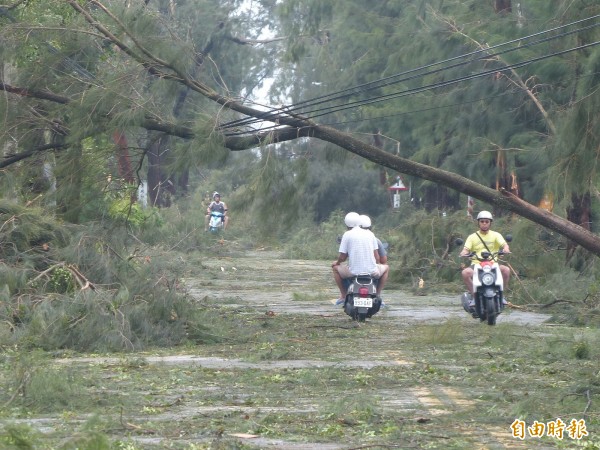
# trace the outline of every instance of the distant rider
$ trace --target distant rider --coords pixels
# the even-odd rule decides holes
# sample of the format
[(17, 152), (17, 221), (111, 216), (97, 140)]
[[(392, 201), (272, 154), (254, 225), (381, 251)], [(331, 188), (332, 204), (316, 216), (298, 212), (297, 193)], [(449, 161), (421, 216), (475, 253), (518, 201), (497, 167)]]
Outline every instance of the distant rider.
[[(478, 261), (476, 256), (481, 257), (481, 252), (486, 251), (497, 253), (501, 248), (504, 253), (510, 253), (509, 245), (501, 234), (490, 229), (493, 219), (492, 214), (488, 211), (481, 211), (477, 216), (479, 230), (473, 234), (469, 235), (459, 256), (466, 256), (473, 252), (477, 255), (472, 258), (472, 264), (462, 270), (462, 279), (470, 295), (469, 303), (469, 307), (474, 306), (473, 293), (473, 280), (474, 266)], [(500, 269), (503, 279), (504, 289), (506, 292), (510, 275), (510, 268), (504, 265), (500, 265)], [(507, 304), (505, 297), (503, 293), (503, 303)]]
[(225, 230), (228, 224), (229, 218), (227, 214), (228, 209), (226, 204), (220, 200), (220, 194), (215, 191), (212, 196), (213, 200), (209, 205), (206, 210), (205, 223), (205, 231), (208, 231), (208, 227), (210, 218), (212, 212), (215, 211), (219, 212), (223, 214), (222, 220), (223, 224), (223, 230)]

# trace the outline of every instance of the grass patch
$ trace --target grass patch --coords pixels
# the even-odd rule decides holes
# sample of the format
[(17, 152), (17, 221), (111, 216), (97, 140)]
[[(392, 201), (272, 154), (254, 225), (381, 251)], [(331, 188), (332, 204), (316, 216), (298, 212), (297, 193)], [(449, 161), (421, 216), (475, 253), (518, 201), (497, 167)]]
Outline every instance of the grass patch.
[[(222, 447), (252, 444), (236, 441), (230, 434), (247, 433), (290, 442), (343, 442), (349, 445), (399, 445), (435, 448), (470, 448), (486, 440), (486, 431), (497, 430), (510, 443), (509, 426), (516, 417), (525, 421), (582, 418), (589, 396), (597, 396), (600, 383), (596, 360), (578, 358), (572, 349), (583, 337), (558, 326), (533, 330), (515, 325), (491, 327), (481, 325), (467, 326), (457, 320), (434, 325), (419, 324), (392, 330), (384, 317), (355, 329), (343, 318), (314, 318), (286, 315), (268, 319), (250, 314), (248, 309), (229, 310), (225, 307), (218, 311), (247, 337), (181, 348), (182, 355), (192, 350), (194, 356), (237, 358), (252, 364), (281, 361), (288, 365), (261, 368), (234, 364), (217, 367), (200, 367), (195, 363), (167, 364), (151, 362), (142, 354), (124, 356), (116, 362), (58, 364), (43, 353), (30, 360), (15, 364), (16, 359), (3, 360), (2, 379), (18, 386), (19, 372), (35, 366), (40, 375), (35, 384), (59, 377), (66, 380), (52, 387), (61, 402), (59, 408), (33, 407), (32, 398), (40, 405), (49, 405), (59, 399), (37, 393), (35, 397), (17, 395), (0, 415), (3, 425), (21, 426), (20, 418), (54, 411), (57, 420), (52, 434), (34, 437), (50, 447), (68, 438), (59, 421), (81, 430), (78, 420), (88, 414), (98, 414), (103, 425), (94, 428), (100, 442), (128, 442), (135, 448), (160, 448), (140, 439), (148, 433), (171, 440), (173, 448), (208, 448), (220, 435)], [(589, 407), (586, 412), (588, 431), (598, 431), (597, 408)], [(530, 440), (527, 448), (559, 448), (557, 442)], [(369, 343), (366, 353), (357, 352), (356, 341)], [(71, 389), (66, 389), (69, 380), (81, 380)], [(594, 329), (585, 338), (593, 346)], [(380, 364), (361, 366), (352, 365), (362, 361)], [(7, 393), (0, 395), (1, 403), (8, 402)], [(81, 439), (95, 437), (82, 431)], [(397, 363), (399, 350), (405, 364)], [(8, 440), (10, 426), (2, 431)], [(288, 364), (302, 360), (315, 362)]]

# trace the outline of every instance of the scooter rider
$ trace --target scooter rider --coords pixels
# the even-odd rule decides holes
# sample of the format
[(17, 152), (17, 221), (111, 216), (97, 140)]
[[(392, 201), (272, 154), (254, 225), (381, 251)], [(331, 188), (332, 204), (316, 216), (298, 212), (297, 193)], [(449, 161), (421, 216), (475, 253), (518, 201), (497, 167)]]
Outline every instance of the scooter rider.
[(223, 223), (223, 230), (227, 229), (229, 218), (227, 214), (228, 209), (226, 204), (220, 200), (220, 194), (215, 191), (212, 196), (213, 200), (208, 206), (206, 211), (205, 222), (205, 231), (207, 231), (211, 214), (214, 210), (222, 213), (223, 215), (222, 219)]
[[(388, 266), (385, 264), (377, 264), (376, 257), (378, 246), (377, 241), (373, 233), (360, 227), (359, 215), (356, 213), (348, 213), (345, 218), (345, 223), (349, 230), (344, 233), (340, 245), (338, 258), (332, 265), (334, 278), (339, 289), (341, 297), (335, 304), (342, 304), (347, 294), (343, 280), (356, 275), (367, 273), (374, 277), (379, 279), (376, 294), (379, 297), (387, 279), (388, 273)], [(347, 260), (348, 265), (341, 265)]]
[[(387, 252), (380, 239), (375, 236), (378, 246), (378, 257), (375, 261), (379, 264), (387, 264)], [(369, 216), (365, 215), (360, 215), (360, 222), (359, 226), (364, 229), (372, 232), (372, 222)]]
[[(479, 230), (473, 234), (469, 235), (459, 256), (466, 256), (475, 251), (476, 256), (481, 256), (481, 252), (488, 251), (493, 253), (498, 252), (501, 248), (504, 253), (510, 253), (510, 249), (507, 242), (501, 234), (490, 229), (493, 218), (492, 214), (488, 211), (481, 211), (477, 216)], [(471, 265), (462, 270), (462, 278), (468, 292), (470, 293), (469, 306), (474, 306), (473, 277), (474, 270), (473, 266), (478, 260), (473, 256)], [(510, 278), (510, 269), (505, 265), (500, 264), (500, 270), (502, 274), (505, 292)], [(503, 303), (507, 304), (506, 298), (503, 298)]]

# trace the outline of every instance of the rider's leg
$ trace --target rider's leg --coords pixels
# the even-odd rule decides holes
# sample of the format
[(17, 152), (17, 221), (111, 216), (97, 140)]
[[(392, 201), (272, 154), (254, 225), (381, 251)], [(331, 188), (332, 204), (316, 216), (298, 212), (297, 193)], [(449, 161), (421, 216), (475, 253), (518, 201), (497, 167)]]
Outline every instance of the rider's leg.
[(505, 304), (507, 303), (506, 298), (506, 292), (508, 288), (508, 285), (511, 273), (510, 274), (510, 269), (509, 267), (504, 265), (500, 265), (500, 269), (503, 279), (503, 299)]
[(225, 230), (227, 228), (229, 220), (229, 217), (228, 216), (224, 216), (224, 224), (223, 229)]
[(470, 267), (466, 267), (462, 272), (462, 278), (467, 290), (470, 294), (474, 294), (473, 289), (473, 277), (474, 269)]
[(338, 270), (340, 267), (338, 264), (337, 266), (333, 266), (333, 273), (334, 279), (338, 288), (340, 292), (340, 298), (345, 298), (347, 293), (344, 287), (343, 279)]
[(380, 275), (378, 284), (377, 285), (376, 294), (379, 298), (386, 282), (389, 274), (389, 266), (385, 264), (378, 264), (379, 271)]
[(511, 273), (510, 274), (510, 269), (509, 267), (504, 265), (500, 265), (500, 270), (502, 274), (503, 280), (504, 290), (506, 291), (507, 290), (510, 277)]
[(339, 289), (341, 297), (341, 299), (345, 299), (347, 292), (347, 288), (344, 280), (353, 276), (349, 269), (347, 265), (337, 265), (333, 266), (333, 270), (334, 278)]
[(205, 231), (209, 230), (208, 229), (209, 222), (210, 218), (210, 215), (206, 214), (208, 215), (205, 215)]

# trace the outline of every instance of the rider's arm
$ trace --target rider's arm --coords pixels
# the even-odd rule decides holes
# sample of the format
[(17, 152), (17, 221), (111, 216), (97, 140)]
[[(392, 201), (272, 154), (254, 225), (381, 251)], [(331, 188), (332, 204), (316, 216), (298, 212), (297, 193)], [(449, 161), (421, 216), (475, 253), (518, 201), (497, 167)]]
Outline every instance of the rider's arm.
[(505, 243), (503, 247), (503, 252), (506, 253), (510, 253), (510, 249), (508, 243)]
[(334, 266), (339, 265), (345, 261), (347, 260), (348, 254), (340, 252), (338, 256), (338, 259), (331, 265)]
[(210, 215), (212, 211), (211, 212), (212, 203), (213, 205), (212, 201), (208, 206), (206, 212), (209, 216)]
[(227, 205), (223, 202), (222, 201), (224, 210), (224, 215), (227, 215), (227, 211), (228, 211)]
[(467, 238), (464, 243), (464, 245), (463, 249), (459, 255), (462, 257), (463, 256), (467, 256), (471, 253), (478, 250), (476, 249), (478, 248), (477, 244), (478, 238), (476, 241), (475, 234), (472, 234), (467, 237)]
[(374, 253), (375, 260), (377, 264), (381, 264), (381, 258), (378, 249), (376, 249), (375, 248)]

